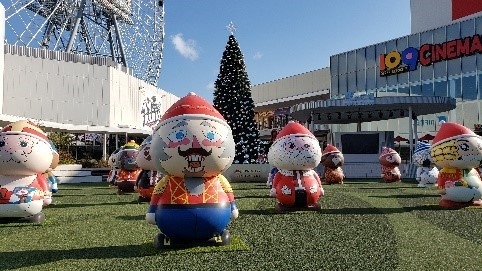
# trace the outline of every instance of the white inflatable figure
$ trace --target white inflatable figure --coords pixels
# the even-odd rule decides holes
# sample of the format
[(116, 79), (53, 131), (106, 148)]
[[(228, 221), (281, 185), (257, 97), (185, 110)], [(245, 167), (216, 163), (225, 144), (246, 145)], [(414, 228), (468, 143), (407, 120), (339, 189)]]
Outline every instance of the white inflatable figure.
[(119, 153), (122, 148), (122, 147), (117, 149), (109, 156), (108, 163), (108, 164), (111, 169), (109, 172), (107, 179), (107, 182), (111, 185), (115, 185), (115, 181), (117, 177), (117, 175), (120, 169), (120, 164), (117, 158), (117, 154)]
[(41, 222), (46, 219), (42, 211), (43, 206), (49, 205), (52, 201), (48, 183), (43, 173), (49, 169), (53, 158), (53, 151), (46, 135), (40, 128), (33, 123), (27, 120), (22, 120), (9, 124), (0, 131), (0, 219), (5, 218), (11, 218), (22, 219), (33, 222)]
[(429, 185), (433, 186), (437, 186), (437, 182), (439, 171), (437, 167), (431, 165), (430, 150), (430, 144), (423, 142), (419, 142), (416, 147), (416, 148), (412, 157), (413, 160), (418, 166), (416, 173), (416, 179), (418, 182), (418, 187), (424, 188)]

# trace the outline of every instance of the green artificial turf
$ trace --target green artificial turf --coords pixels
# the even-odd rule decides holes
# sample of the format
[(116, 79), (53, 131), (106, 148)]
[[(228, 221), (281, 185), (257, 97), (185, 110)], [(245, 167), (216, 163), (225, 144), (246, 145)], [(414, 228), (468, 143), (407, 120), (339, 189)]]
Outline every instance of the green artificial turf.
[(160, 250), (153, 248), (153, 240), (158, 231), (157, 227), (144, 221), (147, 203), (137, 203), (137, 194), (116, 195), (115, 190), (104, 183), (68, 185), (63, 183), (54, 197), (55, 203), (45, 208), (46, 221), (40, 224), (7, 222), (0, 224), (0, 270), (221, 270), (482, 270), (482, 208), (468, 208), (456, 210), (441, 209), (438, 205), (439, 198), (435, 188), (417, 188), (415, 182), (381, 183), (377, 180), (348, 180), (342, 185), (324, 185), (326, 196), (319, 200), (323, 208), (319, 211), (303, 211), (279, 213), (275, 210), (275, 199), (268, 197), (268, 187), (259, 183), (232, 183), (241, 215), (228, 226), (232, 239), (229, 246), (215, 246), (197, 245)]

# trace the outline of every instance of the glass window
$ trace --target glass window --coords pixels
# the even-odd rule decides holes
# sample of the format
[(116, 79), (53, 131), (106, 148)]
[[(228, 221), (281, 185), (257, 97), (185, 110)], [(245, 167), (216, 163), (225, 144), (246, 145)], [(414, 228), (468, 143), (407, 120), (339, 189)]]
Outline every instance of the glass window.
[(459, 99), (462, 98), (461, 85), (461, 78), (459, 77), (457, 78), (453, 78), (449, 79), (449, 84), (448, 82), (449, 90), (449, 96), (453, 98)]
[(431, 82), (427, 82), (422, 84), (422, 96), (433, 96), (434, 94), (433, 87), (433, 83)]
[(385, 42), (386, 52), (387, 53), (394, 51), (397, 51), (397, 45), (396, 40), (392, 40)]
[(332, 76), (331, 79), (331, 91), (330, 89), (331, 96), (338, 96), (338, 76)]
[(356, 72), (357, 79), (357, 89), (362, 91), (367, 89), (366, 84), (365, 76), (366, 70), (364, 69)]
[(412, 85), (410, 87), (410, 96), (420, 96), (422, 95), (422, 91), (421, 86), (418, 82), (418, 84)]
[(385, 87), (387, 84), (387, 77), (381, 77), (378, 73), (376, 79), (377, 80), (376, 83), (376, 87), (378, 88)]
[(399, 85), (398, 93), (402, 96), (408, 96), (410, 92), (410, 89), (407, 83), (406, 85), (400, 86)]
[(368, 47), (367, 47), (365, 51), (366, 63), (366, 68), (372, 67), (376, 67), (377, 59), (377, 57), (375, 51), (375, 46), (373, 45)]
[(447, 41), (456, 39), (460, 38), (460, 23), (454, 23), (456, 24), (447, 25), (446, 27), (447, 39), (446, 39)]
[(407, 48), (408, 46), (408, 38), (406, 37), (402, 37), (396, 40), (396, 47), (397, 51), (401, 52)]
[(476, 78), (475, 73), (471, 75), (463, 77), (462, 80), (462, 92), (463, 90), (462, 96), (463, 100), (475, 100), (478, 98), (477, 93)]
[(330, 70), (331, 76), (337, 76), (339, 74), (338, 65), (338, 55), (335, 55), (330, 57)]
[(400, 84), (404, 84), (408, 83), (408, 81), (409, 73), (407, 72), (403, 73), (401, 73), (397, 75), (398, 79), (398, 83)]
[[(479, 73), (478, 77), (479, 81), (478, 79), (478, 93), (482, 93), (482, 72), (480, 71), (478, 71), (478, 75)], [(482, 95), (478, 95), (481, 97), (482, 99)]]
[(346, 55), (345, 53), (343, 54), (339, 54), (338, 57), (338, 71), (340, 75), (342, 74), (346, 74), (347, 70), (347, 62)]
[(443, 80), (439, 81), (435, 81), (434, 86), (434, 95), (437, 96), (447, 97), (447, 82), (446, 80)]
[(347, 92), (347, 75), (345, 74), (340, 74), (338, 82), (339, 82), (338, 87), (338, 95), (340, 95)]
[(424, 44), (433, 44), (433, 35), (431, 31), (427, 31), (429, 32), (422, 32), (420, 35), (420, 39), (421, 47)]
[(365, 48), (361, 48), (356, 51), (356, 69), (357, 71), (364, 70), (365, 68), (366, 59), (365, 56)]
[(455, 59), (449, 60), (445, 63), (447, 63), (447, 75), (450, 76), (455, 75), (459, 75), (461, 72), (461, 58), (457, 58)]
[(421, 66), (418, 66), (418, 68), (416, 70), (412, 71), (409, 72), (409, 79), (411, 83), (419, 82), (421, 81), (420, 77), (421, 71)]
[(375, 89), (376, 87), (376, 77), (378, 72), (378, 68), (368, 68), (366, 71), (366, 87), (368, 90)]
[(408, 47), (420, 48), (420, 34), (416, 33), (418, 34), (415, 34), (408, 36)]
[(462, 73), (467, 73), (474, 72), (476, 69), (476, 56), (474, 55), (470, 56), (466, 56), (461, 58), (462, 68)]
[(376, 45), (376, 59), (378, 60), (376, 60), (378, 64), (378, 67), (380, 67), (379, 59), (381, 54), (386, 54), (385, 48), (385, 44), (383, 43), (381, 43)]
[[(479, 18), (475, 18), (475, 32), (478, 33), (482, 33), (482, 17), (477, 17)], [(476, 54), (477, 69), (482, 70), (482, 54)]]
[(350, 72), (352, 73), (348, 73), (348, 90), (356, 91), (357, 90), (356, 73), (354, 72)]
[(439, 44), (443, 43), (447, 41), (446, 38), (446, 32), (445, 34), (446, 28), (444, 27), (440, 27), (442, 28), (438, 28), (434, 30), (433, 31), (433, 43), (435, 44)]
[(442, 61), (433, 64), (434, 74), (434, 78), (438, 78), (443, 77), (447, 75), (447, 63), (446, 61)]
[(356, 51), (351, 51), (347, 53), (347, 72), (350, 73), (355, 71), (356, 69)]
[(421, 80), (428, 80), (433, 79), (433, 75), (434, 67), (431, 65), (427, 66), (419, 66), (419, 69), (421, 69)]
[(472, 18), (471, 20), (461, 21), (460, 24), (460, 32), (461, 38), (472, 36), (475, 34), (475, 22)]

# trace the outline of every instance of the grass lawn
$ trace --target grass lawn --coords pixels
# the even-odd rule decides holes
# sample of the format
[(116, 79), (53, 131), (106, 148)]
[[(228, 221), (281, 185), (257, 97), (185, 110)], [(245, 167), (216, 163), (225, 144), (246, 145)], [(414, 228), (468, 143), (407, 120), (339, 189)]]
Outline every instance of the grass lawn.
[(326, 196), (320, 200), (323, 209), (319, 212), (307, 211), (279, 214), (274, 209), (275, 199), (267, 196), (268, 190), (263, 183), (232, 183), (240, 212), (240, 217), (228, 226), (233, 240), (231, 245), (222, 247), (204, 246), (187, 247), (167, 250), (156, 250), (153, 246), (153, 238), (158, 231), (156, 226), (147, 224), (144, 219), (147, 203), (137, 203), (137, 194), (119, 195), (105, 183), (68, 185), (62, 184), (58, 193), (54, 195), (55, 203), (45, 208), (46, 221), (41, 224), (19, 223), (0, 223), (0, 270), (130, 270), (369, 270), (482, 270), (482, 208), (468, 208), (457, 210), (443, 210), (438, 207), (438, 199), (435, 188), (421, 189), (412, 182), (389, 184), (381, 183), (377, 180), (347, 180), (344, 185), (324, 185)]

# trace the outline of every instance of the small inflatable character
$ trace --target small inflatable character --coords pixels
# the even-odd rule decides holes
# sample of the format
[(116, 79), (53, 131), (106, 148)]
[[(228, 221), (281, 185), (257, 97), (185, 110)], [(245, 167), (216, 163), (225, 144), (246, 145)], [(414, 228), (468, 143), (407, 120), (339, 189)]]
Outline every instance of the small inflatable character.
[(297, 122), (290, 121), (278, 134), (268, 153), (268, 160), (272, 166), (278, 168), (278, 172), (274, 176), (272, 188), (270, 192), (271, 196), (276, 196), (277, 201), (276, 207), (278, 211), (284, 211), (304, 209), (311, 210), (317, 210), (321, 208), (317, 200), (325, 194), (319, 177), (314, 169), (320, 163), (321, 157), (321, 149), (318, 141), (314, 135), (306, 128)]
[(53, 171), (58, 165), (60, 160), (60, 157), (56, 147), (55, 147), (54, 143), (50, 140), (49, 141), (50, 145), (51, 145), (53, 157), (52, 162), (49, 168), (44, 174), (44, 176), (47, 180), (49, 185), (49, 191), (52, 193), (57, 193), (58, 191), (58, 180)]
[(328, 144), (323, 151), (321, 159), (321, 163), (322, 163), (324, 167), (324, 171), (323, 175), (324, 179), (327, 184), (343, 184), (343, 179), (344, 181), (345, 176), (341, 167), (344, 163), (344, 156), (335, 146)]
[(266, 185), (267, 183), (268, 188), (272, 188), (272, 185), (274, 177), (278, 171), (279, 170), (275, 167), (272, 167), (272, 168), (269, 173), (268, 175), (268, 179)]
[(382, 151), (379, 157), (379, 161), (381, 165), (381, 176), (384, 182), (388, 183), (397, 182), (401, 181), (401, 175), (399, 167), (401, 163), (401, 157), (396, 151), (391, 148), (387, 147), (383, 147)]
[(122, 148), (117, 154), (117, 158), (119, 165), (119, 170), (117, 176), (115, 180), (115, 184), (117, 187), (117, 193), (120, 194), (134, 192), (134, 189), (139, 172), (140, 174), (140, 169), (136, 162), (139, 146), (133, 139), (128, 142)]
[(429, 185), (436, 186), (437, 184), (437, 180), (439, 172), (437, 167), (431, 165), (430, 148), (430, 144), (423, 142), (418, 142), (418, 143), (412, 157), (413, 160), (418, 166), (416, 173), (416, 179), (418, 182), (418, 187), (424, 188)]
[(222, 245), (229, 244), (230, 240), (229, 232), (226, 228), (232, 218), (238, 217), (238, 210), (236, 206), (233, 191), (228, 181), (222, 174), (232, 163), (235, 155), (235, 145), (231, 129), (221, 114), (204, 99), (193, 93), (189, 93), (171, 106), (161, 118), (160, 123), (154, 131), (150, 151), (156, 167), (164, 176), (157, 184), (153, 192), (146, 219), (149, 223), (156, 224), (160, 231), (154, 241), (155, 247), (159, 248), (175, 244), (212, 241), (216, 244)]
[(113, 152), (110, 154), (108, 161), (108, 165), (110, 166), (111, 170), (110, 170), (107, 178), (107, 182), (112, 186), (116, 185), (115, 184), (115, 180), (116, 180), (120, 165), (119, 160), (118, 162), (117, 156), (118, 152), (123, 148), (118, 148)]
[(474, 205), (478, 206), (482, 205), (482, 183), (481, 178), (475, 168), (478, 167), (482, 158), (482, 138), (466, 127), (457, 123), (449, 122), (444, 122), (433, 140), (430, 154), (433, 162), (441, 168), (438, 177), (438, 190), (441, 195), (440, 206), (450, 208), (459, 208)]
[(136, 161), (141, 170), (136, 181), (136, 189), (139, 195), (138, 202), (149, 202), (151, 198), (154, 188), (158, 180), (163, 175), (160, 175), (155, 167), (154, 162), (150, 154), (150, 150), (152, 138), (152, 135), (150, 135), (140, 144), (139, 150)]
[(52, 202), (49, 186), (46, 179), (43, 174), (50, 167), (53, 160), (53, 151), (46, 135), (38, 126), (27, 120), (21, 120), (10, 124), (3, 128), (0, 132), (0, 218), (14, 218), (21, 219), (33, 222), (41, 222), (45, 220), (45, 215), (41, 212), (43, 207), (48, 205)]

